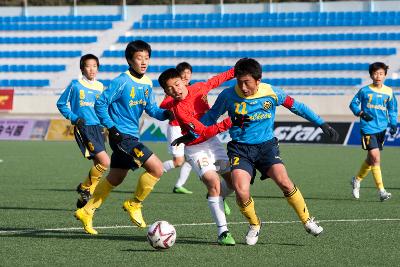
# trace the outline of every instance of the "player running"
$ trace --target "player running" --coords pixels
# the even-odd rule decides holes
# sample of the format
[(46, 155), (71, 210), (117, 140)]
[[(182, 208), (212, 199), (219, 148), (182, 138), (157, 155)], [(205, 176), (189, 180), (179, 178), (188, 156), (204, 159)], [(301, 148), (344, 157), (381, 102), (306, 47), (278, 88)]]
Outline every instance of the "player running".
[(164, 120), (170, 118), (172, 113), (167, 110), (160, 109), (155, 101), (152, 91), (152, 81), (145, 75), (151, 56), (151, 48), (149, 44), (139, 39), (128, 44), (125, 51), (125, 56), (129, 66), (128, 70), (112, 81), (108, 89), (104, 91), (95, 104), (95, 110), (102, 124), (108, 128), (110, 145), (113, 151), (110, 171), (106, 178), (101, 179), (92, 196), (86, 205), (75, 212), (75, 217), (81, 221), (86, 232), (90, 234), (98, 234), (92, 225), (92, 220), (95, 210), (101, 206), (113, 188), (122, 183), (131, 168), (132, 172), (142, 166), (145, 170), (139, 177), (133, 197), (123, 202), (123, 209), (127, 211), (132, 222), (139, 227), (147, 227), (141, 212), (142, 203), (151, 192), (163, 173), (162, 162), (152, 151), (139, 141), (139, 120), (144, 110), (149, 115), (159, 120)]
[(110, 160), (105, 150), (105, 145), (104, 128), (101, 124), (94, 110), (94, 104), (96, 100), (103, 91), (103, 84), (96, 80), (99, 66), (99, 60), (95, 55), (87, 54), (80, 58), (80, 69), (82, 73), (82, 78), (77, 81), (72, 82), (61, 95), (57, 102), (57, 106), (62, 115), (74, 125), (74, 133), (75, 139), (84, 157), (93, 161), (93, 165), (88, 174), (84, 182), (77, 185), (77, 191), (80, 196), (77, 201), (77, 208), (83, 207), (89, 199), (103, 174), (105, 173), (110, 164)]
[[(171, 145), (172, 141), (182, 136), (181, 129), (177, 120), (175, 119), (169, 121), (167, 132), (167, 140), (168, 152), (173, 155), (173, 159), (163, 162), (164, 171), (167, 172), (174, 168), (181, 167), (179, 176), (177, 180), (173, 189), (173, 193), (188, 194), (192, 194), (192, 192), (184, 187), (184, 185), (189, 177), (192, 166), (187, 162), (185, 162), (184, 151), (184, 143), (176, 146)], [(186, 86), (190, 85), (192, 74), (192, 67), (189, 63), (185, 62), (181, 62), (176, 66), (176, 70), (180, 73), (180, 76), (183, 82)], [(167, 108), (167, 104), (173, 99), (169, 96), (167, 94), (165, 100), (160, 104), (160, 108)]]
[[(173, 98), (167, 103), (165, 103), (165, 107), (173, 110), (176, 119), (179, 123), (183, 134), (193, 131), (206, 141), (202, 143), (195, 144), (189, 143), (185, 145), (185, 154), (189, 163), (206, 186), (208, 190), (208, 205), (217, 227), (218, 233), (218, 244), (223, 245), (235, 245), (235, 241), (228, 229), (225, 215), (223, 198), (233, 191), (228, 186), (230, 182), (229, 164), (225, 149), (215, 135), (230, 128), (232, 124), (230, 118), (228, 118), (214, 125), (208, 126), (203, 125), (199, 120), (209, 108), (206, 96), (209, 91), (220, 86), (224, 82), (234, 77), (234, 71), (231, 69), (218, 75), (213, 77), (205, 82), (201, 82), (188, 86), (183, 82), (179, 73), (176, 69), (172, 68), (165, 71), (161, 74), (158, 80), (165, 93)], [(224, 179), (220, 180), (218, 174), (220, 174)]]
[(234, 126), (229, 130), (232, 140), (228, 144), (228, 152), (231, 168), (231, 175), (233, 187), (236, 193), (236, 198), (241, 212), (249, 222), (249, 229), (246, 236), (246, 243), (253, 246), (257, 243), (261, 226), (261, 221), (255, 210), (255, 203), (250, 194), (250, 185), (255, 179), (256, 169), (261, 172), (261, 181), (269, 177), (279, 186), (288, 202), (294, 209), (308, 233), (317, 236), (323, 232), (323, 228), (311, 217), (302, 194), (289, 177), (280, 155), (278, 141), (273, 131), (276, 107), (282, 105), (294, 113), (321, 127), (324, 133), (330, 136), (333, 140), (337, 141), (339, 137), (338, 133), (305, 105), (293, 99), (281, 89), (261, 82), (262, 72), (261, 66), (256, 60), (249, 58), (242, 58), (236, 64), (234, 70), (237, 84), (222, 91), (211, 109), (205, 114), (201, 121), (207, 124), (214, 122), (227, 111), (229, 116), (233, 119), (241, 114), (243, 120), (242, 127)]
[(387, 127), (390, 127), (389, 132), (393, 137), (397, 131), (397, 102), (395, 97), (391, 88), (383, 84), (389, 67), (385, 64), (381, 62), (375, 62), (369, 66), (369, 73), (373, 83), (364, 87), (359, 90), (352, 100), (349, 106), (354, 115), (360, 117), (360, 127), (361, 133), (362, 149), (367, 150), (367, 156), (357, 174), (351, 181), (353, 198), (359, 199), (360, 195), (360, 183), (368, 174), (371, 171), (377, 187), (380, 201), (385, 201), (391, 197), (391, 193), (386, 191), (383, 184), (380, 162), (380, 152), (383, 148)]

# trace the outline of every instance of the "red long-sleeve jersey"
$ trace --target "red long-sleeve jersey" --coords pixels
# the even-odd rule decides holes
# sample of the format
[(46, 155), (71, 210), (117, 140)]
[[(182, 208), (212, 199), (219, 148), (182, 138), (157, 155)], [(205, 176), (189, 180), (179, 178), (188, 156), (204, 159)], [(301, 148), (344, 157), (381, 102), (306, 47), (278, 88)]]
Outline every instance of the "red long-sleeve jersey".
[(182, 130), (182, 134), (187, 134), (190, 130), (200, 136), (196, 139), (186, 145), (192, 145), (203, 142), (221, 132), (225, 131), (231, 127), (232, 125), (231, 121), (229, 117), (214, 125), (208, 126), (203, 125), (199, 120), (210, 108), (207, 99), (207, 95), (209, 91), (220, 86), (224, 82), (234, 78), (234, 68), (215, 76), (204, 82), (199, 82), (187, 87), (188, 91), (188, 95), (183, 100), (179, 101), (174, 100), (164, 99), (163, 103), (166, 108), (170, 107), (174, 113), (175, 117), (179, 124)]

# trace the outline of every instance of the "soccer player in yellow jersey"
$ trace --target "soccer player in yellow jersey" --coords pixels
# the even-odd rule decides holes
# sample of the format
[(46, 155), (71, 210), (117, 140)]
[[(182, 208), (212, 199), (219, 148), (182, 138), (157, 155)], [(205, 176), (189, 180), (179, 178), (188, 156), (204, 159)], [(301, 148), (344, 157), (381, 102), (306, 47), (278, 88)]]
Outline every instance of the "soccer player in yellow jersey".
[(143, 229), (146, 225), (142, 215), (142, 203), (151, 192), (163, 173), (163, 165), (159, 158), (147, 147), (139, 141), (139, 123), (141, 115), (144, 111), (150, 116), (160, 120), (171, 119), (171, 111), (158, 108), (152, 89), (152, 81), (145, 74), (148, 67), (151, 55), (151, 48), (149, 44), (141, 40), (129, 42), (125, 51), (125, 56), (130, 69), (111, 81), (109, 88), (102, 93), (95, 103), (95, 110), (102, 124), (108, 128), (110, 145), (113, 151), (111, 158), (110, 171), (107, 176), (100, 181), (93, 194), (86, 205), (75, 212), (75, 217), (81, 221), (86, 232), (90, 234), (97, 234), (97, 231), (93, 228), (92, 221), (95, 211), (105, 201), (112, 189), (122, 183), (130, 170), (135, 171), (141, 167), (145, 170), (138, 178), (136, 189), (132, 197), (123, 202), (123, 209), (127, 211), (132, 222)]
[(291, 97), (280, 88), (261, 82), (262, 74), (262, 67), (256, 60), (249, 58), (242, 58), (235, 64), (234, 75), (237, 80), (236, 85), (223, 90), (218, 96), (213, 106), (201, 119), (202, 124), (209, 125), (217, 120), (226, 111), (233, 122), (238, 115), (243, 115), (243, 123), (238, 123), (239, 127), (234, 125), (228, 130), (232, 140), (227, 144), (228, 155), (230, 162), (232, 184), (236, 194), (236, 200), (241, 212), (249, 223), (249, 229), (246, 236), (246, 244), (253, 245), (257, 243), (262, 222), (256, 213), (255, 204), (250, 192), (250, 185), (254, 179), (256, 170), (260, 170), (262, 180), (270, 177), (278, 186), (283, 193), (287, 201), (291, 205), (301, 221), (306, 231), (316, 237), (323, 232), (323, 228), (319, 226), (310, 213), (301, 192), (289, 177), (285, 166), (280, 155), (279, 144), (273, 130), (276, 111), (277, 106), (283, 106), (295, 114), (304, 118), (320, 127), (324, 133), (335, 141), (339, 138), (338, 133), (307, 106)]
[(390, 198), (392, 194), (385, 190), (383, 183), (380, 165), (380, 154), (384, 144), (386, 132), (388, 127), (390, 135), (395, 135), (397, 131), (397, 117), (398, 112), (396, 99), (391, 88), (384, 85), (384, 81), (386, 77), (388, 69), (387, 65), (381, 62), (375, 62), (369, 66), (369, 73), (372, 80), (372, 84), (365, 86), (359, 90), (350, 103), (350, 108), (354, 115), (360, 117), (360, 126), (362, 138), (362, 149), (367, 150), (367, 157), (363, 162), (358, 173), (351, 181), (353, 198), (359, 199), (360, 195), (360, 182), (367, 176), (369, 172), (372, 172), (378, 192), (380, 201), (384, 201)]
[(88, 54), (81, 57), (80, 62), (80, 67), (82, 74), (82, 78), (77, 81), (72, 82), (61, 95), (57, 102), (57, 106), (63, 116), (71, 121), (75, 125), (74, 130), (75, 139), (84, 157), (93, 161), (93, 165), (90, 170), (84, 182), (78, 185), (77, 190), (80, 196), (77, 202), (77, 207), (80, 208), (85, 205), (94, 191), (100, 179), (110, 165), (110, 159), (105, 150), (104, 129), (94, 111), (94, 104), (96, 100), (103, 91), (103, 84), (96, 80), (96, 76), (98, 72), (99, 64), (99, 59), (94, 55)]

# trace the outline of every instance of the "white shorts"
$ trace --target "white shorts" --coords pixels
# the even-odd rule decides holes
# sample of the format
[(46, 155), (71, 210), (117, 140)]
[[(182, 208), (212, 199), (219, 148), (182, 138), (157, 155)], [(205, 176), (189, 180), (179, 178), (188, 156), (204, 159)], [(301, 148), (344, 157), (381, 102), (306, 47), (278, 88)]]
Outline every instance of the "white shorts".
[(167, 130), (167, 137), (168, 153), (173, 155), (175, 157), (183, 157), (184, 155), (184, 149), (185, 145), (183, 144), (178, 145), (180, 146), (171, 146), (170, 144), (176, 139), (182, 136), (181, 130), (180, 126), (176, 126), (168, 125)]
[(230, 170), (229, 161), (226, 150), (216, 136), (204, 142), (199, 144), (189, 146), (185, 146), (185, 151), (186, 161), (190, 163), (192, 167), (200, 178), (208, 171), (211, 170), (217, 171), (219, 174), (223, 174)]

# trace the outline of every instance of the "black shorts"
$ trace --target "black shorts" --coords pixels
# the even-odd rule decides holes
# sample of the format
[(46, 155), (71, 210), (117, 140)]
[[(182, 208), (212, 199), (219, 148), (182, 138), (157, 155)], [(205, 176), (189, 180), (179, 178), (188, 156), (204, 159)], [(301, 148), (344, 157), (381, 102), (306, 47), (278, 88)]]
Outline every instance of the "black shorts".
[(75, 139), (84, 157), (91, 160), (94, 156), (100, 152), (105, 151), (105, 145), (104, 128), (100, 126), (96, 125), (84, 125), (78, 129), (75, 125), (74, 129), (74, 133)]
[(229, 160), (230, 160), (231, 170), (237, 169), (241, 169), (246, 171), (253, 177), (251, 182), (253, 184), (256, 173), (256, 169), (260, 171), (262, 180), (268, 178), (267, 172), (272, 165), (276, 164), (283, 163), (282, 159), (280, 158), (279, 145), (277, 138), (274, 138), (270, 140), (259, 144), (245, 144), (232, 141), (229, 142), (227, 147)]
[(383, 150), (384, 143), (386, 130), (375, 134), (365, 134), (361, 133), (361, 141), (362, 149), (370, 151), (368, 150), (371, 150), (377, 148), (379, 148), (379, 150)]
[(113, 151), (111, 158), (111, 168), (130, 169), (135, 170), (142, 166), (153, 153), (153, 152), (138, 140), (138, 138), (128, 135), (122, 133), (123, 140), (118, 145), (111, 141), (110, 140), (110, 145)]

